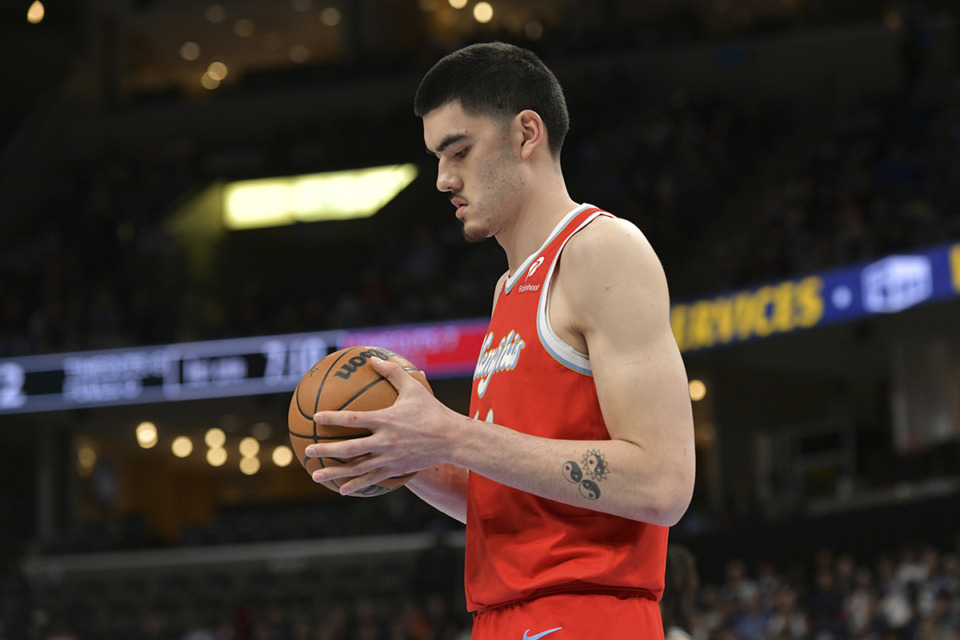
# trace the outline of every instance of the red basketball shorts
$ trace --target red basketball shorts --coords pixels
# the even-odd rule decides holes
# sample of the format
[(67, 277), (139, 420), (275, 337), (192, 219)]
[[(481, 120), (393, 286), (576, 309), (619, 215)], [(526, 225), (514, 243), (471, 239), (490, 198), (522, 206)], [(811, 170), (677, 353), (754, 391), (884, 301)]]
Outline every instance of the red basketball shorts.
[(545, 596), (475, 613), (471, 640), (583, 640), (587, 638), (601, 638), (605, 640), (663, 640), (664, 636), (658, 604), (653, 600), (638, 596), (622, 597), (616, 595), (564, 593)]

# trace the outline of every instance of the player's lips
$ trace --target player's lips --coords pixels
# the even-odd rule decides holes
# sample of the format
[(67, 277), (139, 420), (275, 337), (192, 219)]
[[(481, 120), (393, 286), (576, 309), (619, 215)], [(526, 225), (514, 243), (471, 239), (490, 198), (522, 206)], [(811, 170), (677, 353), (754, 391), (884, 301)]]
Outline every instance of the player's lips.
[(463, 199), (456, 197), (451, 198), (451, 202), (456, 208), (456, 214), (458, 218), (467, 205), (467, 202)]

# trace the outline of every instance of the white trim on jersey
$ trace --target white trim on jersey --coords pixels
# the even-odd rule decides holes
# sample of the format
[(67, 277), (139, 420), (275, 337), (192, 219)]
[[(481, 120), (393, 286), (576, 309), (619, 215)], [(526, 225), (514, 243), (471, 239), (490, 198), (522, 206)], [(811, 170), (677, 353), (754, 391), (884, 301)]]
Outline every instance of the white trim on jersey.
[(541, 343), (549, 354), (560, 363), (574, 371), (585, 375), (593, 376), (588, 354), (580, 352), (562, 340), (555, 332), (550, 321), (548, 310), (552, 277), (563, 250), (569, 239), (598, 216), (611, 214), (598, 210), (584, 219), (572, 233), (567, 237), (559, 248), (545, 276), (538, 306), (537, 319), (538, 333)]
[(560, 221), (540, 247), (524, 261), (518, 269), (505, 280), (503, 289), (504, 293), (509, 293), (515, 285), (520, 279), (521, 274), (525, 276), (535, 258), (541, 254), (544, 250), (575, 216), (584, 210), (593, 206), (585, 203), (574, 209)]

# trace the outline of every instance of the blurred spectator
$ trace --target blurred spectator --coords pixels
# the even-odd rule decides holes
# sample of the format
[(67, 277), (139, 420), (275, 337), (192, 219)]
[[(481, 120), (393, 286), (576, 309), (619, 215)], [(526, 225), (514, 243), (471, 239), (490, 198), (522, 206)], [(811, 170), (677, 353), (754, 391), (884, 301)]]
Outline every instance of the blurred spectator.
[(830, 566), (822, 566), (817, 569), (815, 576), (815, 582), (811, 591), (809, 607), (811, 627), (813, 632), (817, 637), (838, 639), (843, 637), (846, 625), (843, 606), (843, 595), (839, 590), (834, 572)]
[(779, 640), (800, 640), (810, 636), (810, 626), (808, 618), (808, 613), (801, 608), (797, 590), (793, 586), (785, 585), (772, 594), (773, 610), (767, 627), (765, 636)]
[(690, 640), (695, 632), (697, 626), (694, 599), (700, 586), (694, 555), (685, 547), (677, 544), (670, 544), (668, 548), (666, 559), (665, 588), (660, 604), (660, 609), (666, 640)]

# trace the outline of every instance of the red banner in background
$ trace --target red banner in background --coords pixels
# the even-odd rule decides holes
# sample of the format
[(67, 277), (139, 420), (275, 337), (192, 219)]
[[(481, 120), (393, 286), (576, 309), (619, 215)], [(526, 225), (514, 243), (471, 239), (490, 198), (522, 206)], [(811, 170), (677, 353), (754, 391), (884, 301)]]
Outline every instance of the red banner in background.
[(419, 326), (381, 328), (347, 331), (342, 334), (338, 345), (339, 349), (354, 346), (374, 346), (389, 349), (403, 356), (423, 370), (427, 377), (451, 377), (473, 375), (487, 326), (485, 321), (475, 321), (442, 323)]

